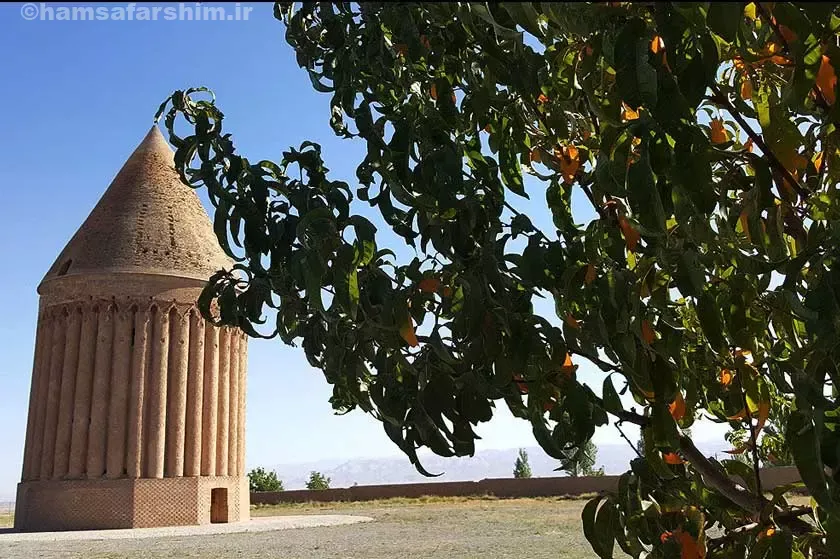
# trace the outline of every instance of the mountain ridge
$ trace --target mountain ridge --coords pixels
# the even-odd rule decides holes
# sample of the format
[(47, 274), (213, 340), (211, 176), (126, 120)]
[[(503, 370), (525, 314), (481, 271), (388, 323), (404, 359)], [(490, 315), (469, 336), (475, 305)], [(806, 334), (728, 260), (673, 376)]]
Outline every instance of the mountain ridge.
[[(334, 488), (349, 487), (355, 484), (366, 485), (453, 481), (477, 481), (483, 479), (513, 477), (513, 468), (519, 448), (491, 449), (479, 451), (473, 457), (445, 458), (426, 453), (420, 455), (421, 462), (428, 472), (442, 474), (438, 477), (428, 478), (418, 473), (405, 456), (373, 458), (333, 459), (296, 463), (278, 464), (267, 468), (275, 471), (284, 484), (285, 489), (303, 489), (311, 471), (317, 471), (331, 479), (330, 486)], [(627, 444), (605, 444), (599, 446), (595, 468), (603, 466), (606, 474), (620, 474), (626, 471), (629, 463), (636, 454)], [(564, 476), (563, 472), (557, 471), (559, 462), (545, 454), (540, 447), (524, 447), (528, 455), (533, 477)], [(701, 450), (708, 455), (718, 454), (729, 447), (725, 441), (708, 441), (697, 443)]]

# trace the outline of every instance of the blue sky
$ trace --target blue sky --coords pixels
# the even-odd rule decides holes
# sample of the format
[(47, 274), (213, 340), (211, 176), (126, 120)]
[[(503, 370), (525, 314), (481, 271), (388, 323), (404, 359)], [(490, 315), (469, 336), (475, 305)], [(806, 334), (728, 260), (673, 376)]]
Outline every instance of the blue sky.
[[(313, 92), (306, 74), (296, 66), (291, 48), (283, 41), (284, 27), (272, 17), (271, 4), (256, 4), (249, 21), (207, 22), (185, 21), (25, 21), (20, 14), (21, 4), (0, 4), (0, 50), (3, 54), (4, 79), (0, 94), (5, 133), (0, 138), (0, 182), (5, 210), (2, 249), (5, 271), (0, 276), (0, 299), (5, 320), (0, 321), (0, 469), (0, 499), (12, 496), (20, 471), (38, 300), (36, 286), (55, 258), (94, 205), (129, 154), (147, 132), (159, 103), (174, 89), (205, 85), (213, 89), (239, 150), (251, 159), (279, 159), (281, 151), (310, 138), (324, 146), (324, 157), (335, 178), (354, 184), (355, 166), (364, 154), (362, 146), (335, 138), (329, 126), (328, 95)], [(333, 458), (373, 457), (399, 454), (376, 421), (360, 412), (334, 417), (328, 401), (331, 391), (320, 372), (309, 367), (301, 350), (273, 341), (255, 340), (249, 348), (247, 467)], [(529, 425), (501, 410), (499, 416), (479, 431), (484, 437), (477, 448), (503, 448), (533, 445)], [(597, 433), (599, 442), (618, 440), (612, 429)], [(551, 230), (546, 215), (534, 220)]]

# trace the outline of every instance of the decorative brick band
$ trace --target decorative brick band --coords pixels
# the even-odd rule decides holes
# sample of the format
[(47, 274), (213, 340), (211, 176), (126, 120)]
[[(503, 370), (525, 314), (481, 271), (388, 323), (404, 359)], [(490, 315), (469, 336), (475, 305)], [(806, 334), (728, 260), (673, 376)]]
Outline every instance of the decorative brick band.
[[(226, 523), (249, 520), (248, 483), (246, 477), (194, 477), (146, 479), (42, 481), (20, 483), (18, 487), (15, 529), (27, 531), (46, 531), (133, 528), (207, 524), (211, 522), (211, 509), (222, 507), (220, 513)], [(214, 500), (214, 491), (223, 490), (223, 498)]]

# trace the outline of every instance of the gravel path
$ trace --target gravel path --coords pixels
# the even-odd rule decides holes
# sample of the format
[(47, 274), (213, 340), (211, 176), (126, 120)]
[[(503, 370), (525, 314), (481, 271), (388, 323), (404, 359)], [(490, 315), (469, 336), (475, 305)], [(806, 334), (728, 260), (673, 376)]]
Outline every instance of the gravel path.
[(331, 515), (291, 515), (264, 517), (258, 517), (246, 522), (223, 524), (213, 524), (197, 526), (183, 526), (152, 528), (52, 532), (38, 532), (20, 533), (9, 530), (0, 530), (0, 550), (4, 544), (16, 542), (44, 542), (102, 540), (137, 540), (153, 538), (155, 539), (171, 537), (203, 536), (223, 534), (262, 532), (306, 528), (345, 525), (373, 521), (371, 517), (333, 514)]
[(287, 530), (214, 535), (71, 541), (4, 541), (0, 535), (0, 559), (28, 559), (38, 557), (46, 559), (173, 559), (178, 558), (299, 559), (439, 559), (476, 558), (589, 559), (595, 557), (581, 534), (580, 512), (585, 501), (567, 501), (546, 499), (521, 499), (517, 500), (468, 500), (448, 502), (394, 502), (333, 504), (316, 506), (286, 506), (252, 511), (254, 515), (281, 514), (278, 518), (331, 514), (373, 517), (374, 521), (361, 524)]

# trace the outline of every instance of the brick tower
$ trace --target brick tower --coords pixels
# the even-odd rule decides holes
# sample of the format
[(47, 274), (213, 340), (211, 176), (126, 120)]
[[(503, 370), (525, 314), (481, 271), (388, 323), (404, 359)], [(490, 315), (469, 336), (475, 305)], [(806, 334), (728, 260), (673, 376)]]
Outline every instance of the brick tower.
[(244, 470), (244, 437), (247, 340), (239, 329), (217, 328), (204, 321), (195, 305), (203, 286), (214, 272), (231, 264), (219, 247), (208, 217), (195, 192), (181, 183), (173, 165), (173, 153), (155, 125), (131, 155), (94, 209), (60, 254), (38, 288), (40, 300), (22, 477), (17, 493), (15, 528), (31, 531), (170, 526), (246, 520), (249, 516), (249, 492)]

